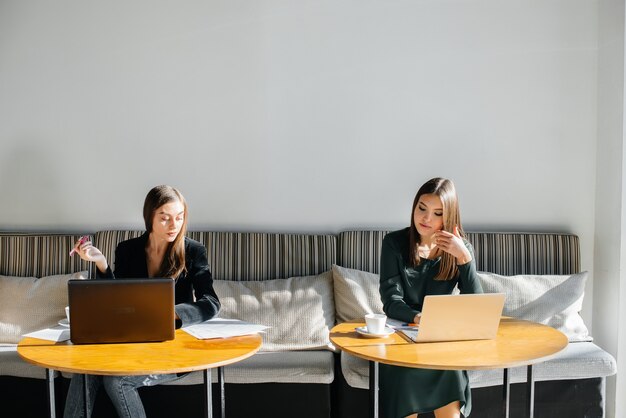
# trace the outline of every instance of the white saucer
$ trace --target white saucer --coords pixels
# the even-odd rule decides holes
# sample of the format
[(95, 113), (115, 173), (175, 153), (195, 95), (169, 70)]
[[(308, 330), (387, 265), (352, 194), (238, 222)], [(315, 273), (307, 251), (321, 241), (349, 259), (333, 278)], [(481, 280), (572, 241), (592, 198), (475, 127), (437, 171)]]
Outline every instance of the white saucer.
[(366, 326), (361, 326), (363, 327), (357, 327), (355, 328), (356, 332), (365, 337), (370, 338), (385, 338), (394, 333), (396, 331), (395, 330), (389, 327), (385, 327), (384, 332), (380, 334), (375, 334), (368, 332)]
[(69, 327), (70, 325), (68, 319), (66, 318), (64, 319), (63, 319), (59, 321), (58, 320), (58, 324), (62, 326), (70, 328)]

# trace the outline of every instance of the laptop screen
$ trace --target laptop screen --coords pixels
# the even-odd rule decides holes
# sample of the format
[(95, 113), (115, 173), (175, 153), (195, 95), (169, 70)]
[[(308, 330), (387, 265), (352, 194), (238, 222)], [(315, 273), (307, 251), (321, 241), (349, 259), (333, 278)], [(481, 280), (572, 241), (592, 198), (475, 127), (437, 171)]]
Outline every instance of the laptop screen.
[(414, 341), (421, 342), (454, 341), (469, 340), (492, 339), (496, 337), (505, 299), (505, 293), (486, 293), (482, 294), (438, 295), (425, 296), (418, 333)]
[(174, 280), (167, 278), (151, 278), (149, 279), (119, 279), (73, 280), (68, 281), (68, 295), (70, 311), (70, 339), (75, 344), (149, 342), (170, 340), (174, 338), (175, 326), (174, 299)]

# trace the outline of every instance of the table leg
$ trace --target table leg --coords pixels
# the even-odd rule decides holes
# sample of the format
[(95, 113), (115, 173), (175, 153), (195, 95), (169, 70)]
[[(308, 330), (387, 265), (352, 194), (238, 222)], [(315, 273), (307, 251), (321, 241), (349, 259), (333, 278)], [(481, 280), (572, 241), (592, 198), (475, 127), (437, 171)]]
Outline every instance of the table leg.
[(527, 409), (528, 417), (533, 418), (534, 414), (534, 378), (533, 374), (532, 365), (528, 365), (527, 368)]
[(370, 412), (372, 418), (378, 418), (379, 414), (379, 363), (374, 361), (369, 361), (369, 374), (370, 396)]
[(84, 374), (83, 377), (83, 404), (84, 416), (90, 418), (91, 414), (89, 410), (89, 392), (88, 379), (88, 375)]
[(203, 371), (204, 377), (204, 394), (205, 402), (204, 406), (205, 410), (205, 414), (204, 414), (206, 418), (212, 418), (212, 394), (211, 389), (212, 391), (211, 378), (211, 373), (210, 369), (206, 369)]
[(54, 382), (55, 384), (54, 370), (50, 369), (46, 369), (46, 383), (48, 387), (48, 392), (47, 390), (48, 395), (49, 415), (52, 418), (56, 418), (55, 394), (55, 387)]
[(224, 371), (223, 367), (219, 367), (217, 368), (218, 378), (218, 385), (220, 393), (220, 418), (225, 418), (225, 390)]
[(509, 369), (504, 367), (503, 384), (503, 414), (505, 418), (509, 418), (510, 400), (510, 382)]

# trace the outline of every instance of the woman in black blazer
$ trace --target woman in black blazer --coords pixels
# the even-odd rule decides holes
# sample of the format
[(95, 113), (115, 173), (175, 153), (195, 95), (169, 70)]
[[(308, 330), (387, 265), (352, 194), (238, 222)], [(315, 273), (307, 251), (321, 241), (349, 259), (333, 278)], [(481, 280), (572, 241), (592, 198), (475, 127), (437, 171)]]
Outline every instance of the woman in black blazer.
[[(208, 264), (206, 248), (200, 243), (185, 237), (187, 225), (187, 206), (184, 198), (180, 192), (171, 186), (161, 185), (151, 189), (145, 199), (143, 212), (146, 230), (142, 236), (122, 242), (117, 246), (115, 254), (115, 274), (112, 270), (102, 252), (89, 242), (76, 243), (75, 249), (82, 259), (96, 263), (96, 278), (130, 278), (171, 277), (175, 282), (175, 300), (176, 328), (208, 320), (217, 314), (220, 308), (219, 300), (213, 288), (211, 273)], [(137, 387), (154, 385), (174, 380), (180, 377), (175, 374), (135, 376), (88, 376), (89, 394), (89, 412), (98, 390), (102, 385), (111, 399), (120, 417), (145, 417), (145, 412), (137, 391)], [(83, 375), (75, 375), (71, 381), (64, 412), (64, 417), (83, 417)]]

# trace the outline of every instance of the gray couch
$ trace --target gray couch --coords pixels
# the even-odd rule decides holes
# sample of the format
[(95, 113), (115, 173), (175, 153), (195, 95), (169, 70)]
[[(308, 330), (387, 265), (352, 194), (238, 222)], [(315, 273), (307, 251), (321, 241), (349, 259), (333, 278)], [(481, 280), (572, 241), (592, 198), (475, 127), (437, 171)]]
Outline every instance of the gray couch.
[[(367, 295), (376, 284), (383, 231), (350, 231), (334, 235), (315, 235), (203, 232), (189, 232), (190, 237), (206, 244), (217, 291), (224, 305), (223, 314), (273, 326), (264, 338), (264, 351), (238, 364), (225, 368), (227, 412), (229, 416), (273, 416), (348, 417), (365, 415), (367, 404), (367, 363), (336, 351), (328, 342), (328, 329), (355, 310), (376, 310), (375, 294), (370, 300)], [(13, 338), (30, 327), (52, 325), (64, 316), (62, 298), (42, 313), (31, 304), (37, 301), (37, 290), (45, 295), (44, 283), (57, 283), (63, 293), (63, 277), (53, 276), (83, 271), (87, 277), (93, 276), (92, 266), (66, 254), (79, 235), (57, 235), (0, 233), (0, 275), (12, 277), (0, 277), (0, 295), (8, 290), (22, 295), (11, 306), (1, 306), (3, 332)], [(573, 342), (557, 357), (536, 367), (536, 416), (554, 416), (558, 413), (583, 417), (603, 416), (605, 379), (616, 372), (615, 359), (591, 341)], [(479, 270), (502, 274), (567, 275), (580, 271), (578, 238), (564, 234), (522, 234), (472, 233), (467, 237), (474, 245)], [(14, 341), (6, 337), (0, 349), (0, 398), (4, 405), (14, 404), (32, 409), (27, 416), (46, 416), (45, 370), (23, 362), (16, 353)], [(174, 384), (142, 389), (141, 394), (149, 416), (195, 416), (200, 414), (201, 391), (199, 375), (192, 373)], [(471, 372), (475, 416), (499, 416), (501, 371)], [(114, 249), (118, 242), (137, 235), (140, 231), (99, 231), (91, 237), (113, 263)], [(256, 301), (263, 295), (278, 294), (277, 298), (250, 307), (239, 294), (253, 295)], [(57, 379), (57, 404), (60, 413), (69, 376)], [(99, 398), (94, 416), (108, 416), (112, 412), (105, 396)], [(22, 293), (7, 285), (24, 276), (45, 277), (21, 283)], [(523, 393), (513, 385), (513, 408), (523, 401)], [(298, 329), (293, 328), (294, 321), (305, 316), (310, 320)], [(512, 382), (522, 381), (522, 370), (513, 369)], [(364, 282), (350, 282), (350, 274), (360, 275)], [(345, 298), (365, 294), (353, 304)], [(285, 319), (277, 323), (273, 317), (278, 315)], [(295, 306), (306, 306), (308, 310), (298, 311)], [(274, 279), (298, 278), (288, 282)], [(316, 289), (307, 294), (303, 289)]]

